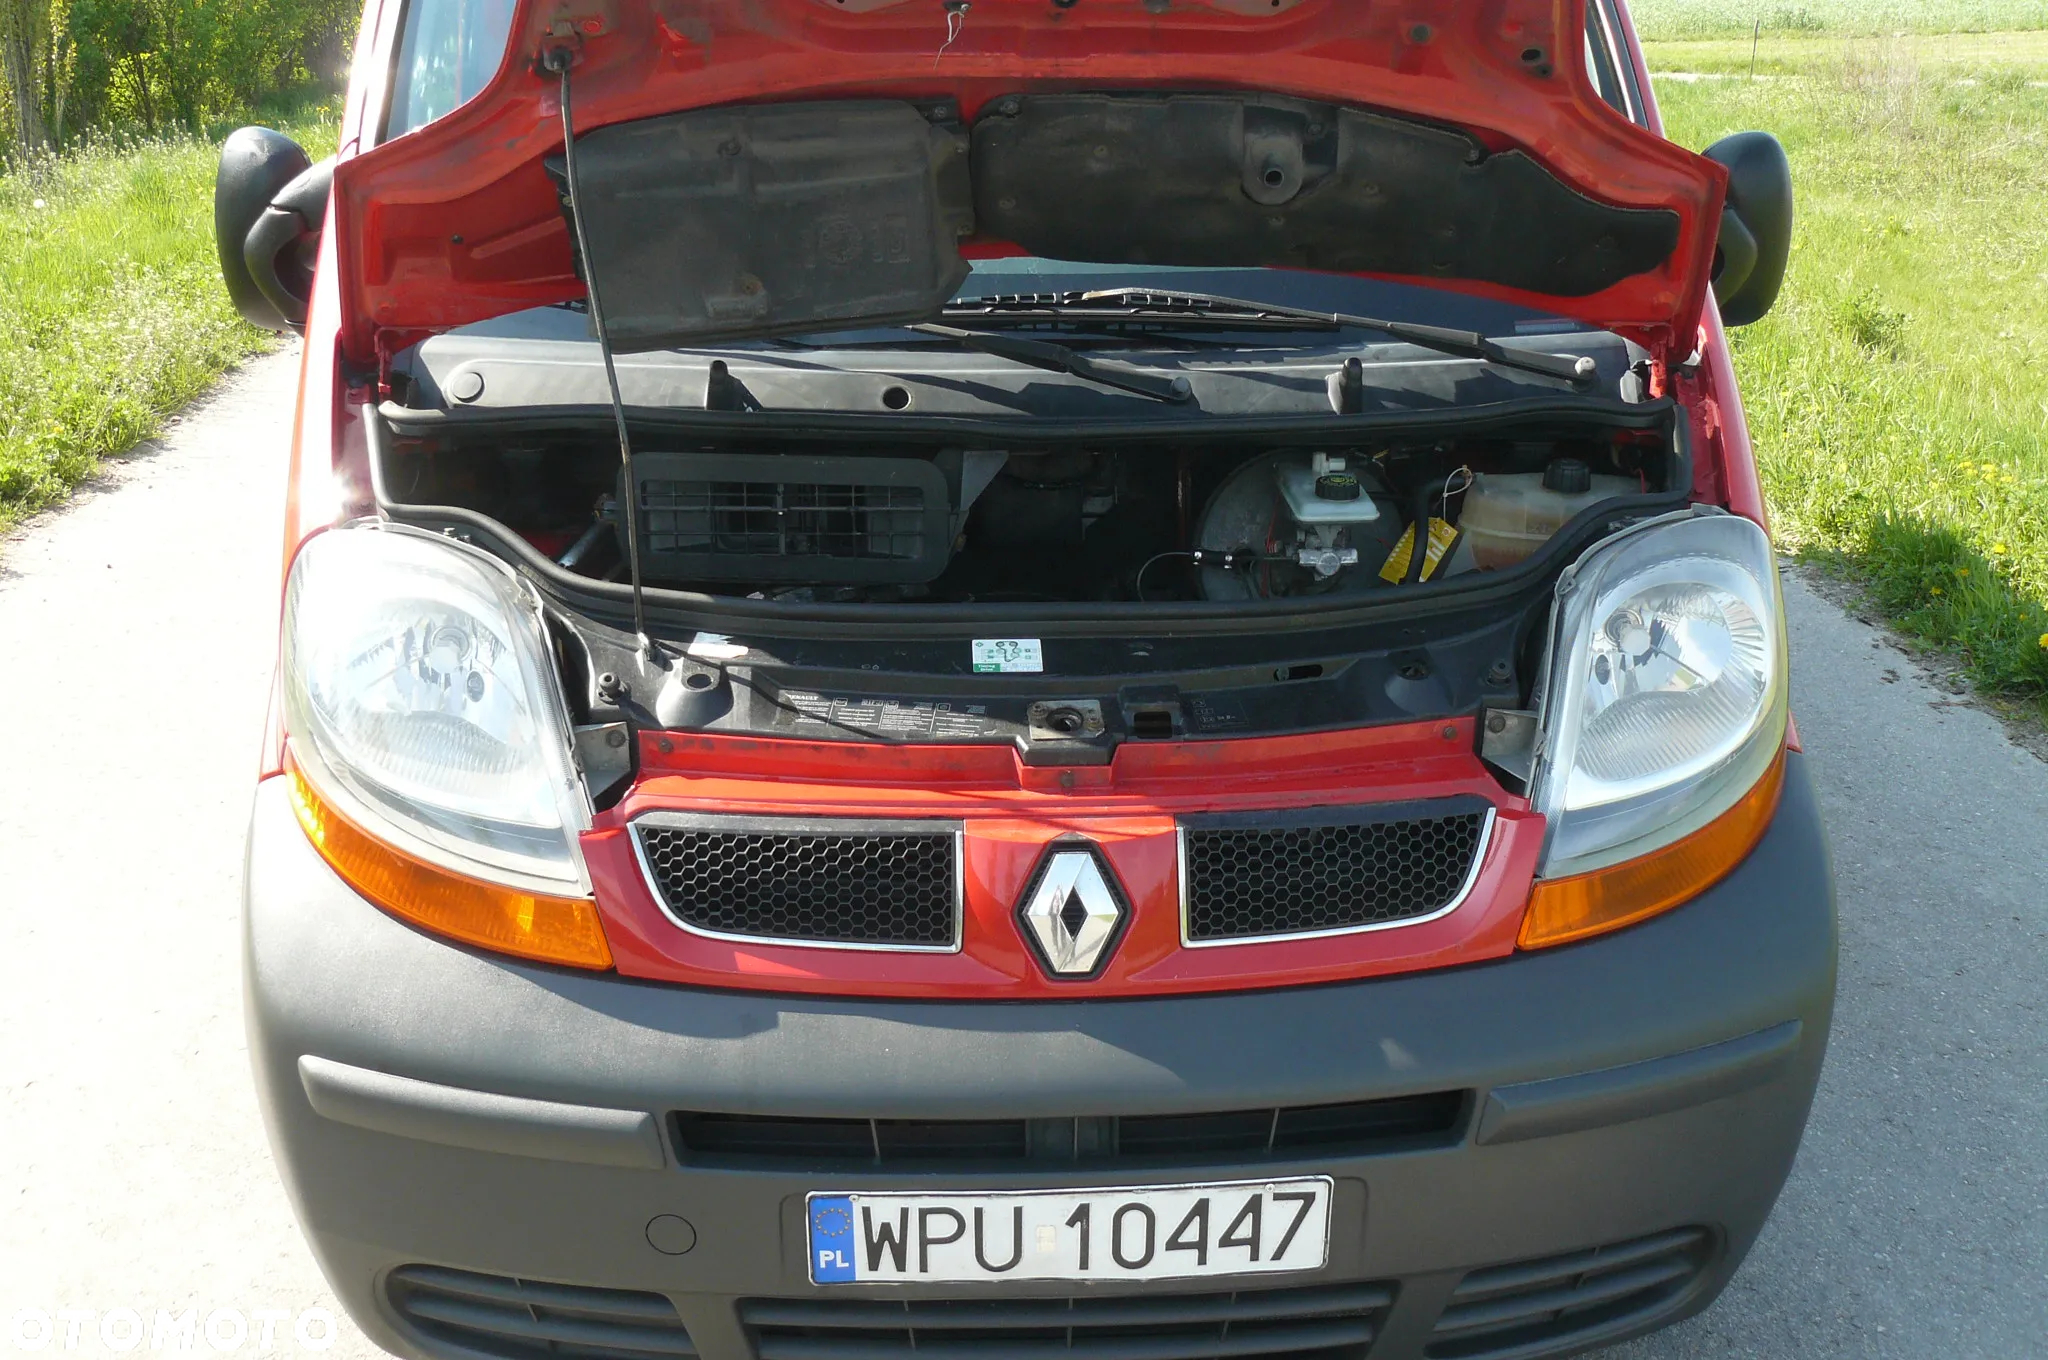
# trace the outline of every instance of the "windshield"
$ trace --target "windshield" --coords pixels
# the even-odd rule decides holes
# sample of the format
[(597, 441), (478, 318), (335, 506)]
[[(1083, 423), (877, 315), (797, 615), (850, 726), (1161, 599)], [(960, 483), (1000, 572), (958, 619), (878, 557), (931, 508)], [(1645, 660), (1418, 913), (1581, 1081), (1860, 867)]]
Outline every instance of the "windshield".
[(507, 46), (516, 0), (408, 0), (394, 69), (384, 135), (388, 139), (404, 135), (448, 114), (478, 94), (497, 72)]

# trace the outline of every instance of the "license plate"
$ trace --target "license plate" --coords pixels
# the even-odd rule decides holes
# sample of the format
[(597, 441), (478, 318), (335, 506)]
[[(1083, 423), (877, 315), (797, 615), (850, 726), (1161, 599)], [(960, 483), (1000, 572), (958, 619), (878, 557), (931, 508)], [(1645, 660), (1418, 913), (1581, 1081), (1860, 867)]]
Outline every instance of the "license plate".
[(1102, 1189), (976, 1193), (812, 1193), (807, 1200), (808, 1263), (812, 1283), (958, 1283), (1007, 1280), (1160, 1280), (1298, 1272), (1327, 1265), (1332, 1183), (1327, 1176), (1284, 1180)]

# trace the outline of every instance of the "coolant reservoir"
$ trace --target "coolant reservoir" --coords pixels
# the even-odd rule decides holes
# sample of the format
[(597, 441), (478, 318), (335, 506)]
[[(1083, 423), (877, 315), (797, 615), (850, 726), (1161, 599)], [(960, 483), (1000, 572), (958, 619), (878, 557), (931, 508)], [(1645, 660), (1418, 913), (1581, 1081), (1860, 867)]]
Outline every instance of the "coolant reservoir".
[(1574, 516), (1595, 503), (1642, 490), (1636, 478), (1592, 474), (1586, 463), (1577, 459), (1557, 459), (1540, 474), (1477, 474), (1467, 494), (1459, 524), (1479, 570), (1494, 570), (1516, 565), (1534, 553)]

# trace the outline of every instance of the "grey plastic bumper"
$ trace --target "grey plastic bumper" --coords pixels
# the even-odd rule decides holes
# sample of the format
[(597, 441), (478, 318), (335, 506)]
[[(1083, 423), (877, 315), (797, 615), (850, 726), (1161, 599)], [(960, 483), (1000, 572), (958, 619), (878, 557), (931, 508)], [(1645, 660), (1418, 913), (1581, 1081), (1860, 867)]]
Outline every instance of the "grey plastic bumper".
[[(806, 1191), (899, 1185), (1068, 1186), (1102, 1179), (1070, 1168), (999, 1177), (742, 1172), (678, 1167), (658, 1128), (668, 1109), (821, 1116), (1000, 1118), (1191, 1112), (1341, 1102), (1456, 1088), (1476, 1093), (1460, 1145), (1370, 1157), (1202, 1168), (1202, 1180), (1308, 1169), (1340, 1177), (1343, 1200), (1365, 1207), (1365, 1231), (1334, 1249), (1326, 1279), (1396, 1280), (1400, 1291), (1373, 1360), (1414, 1355), (1463, 1271), (1702, 1224), (1722, 1243), (1710, 1275), (1664, 1323), (1710, 1302), (1747, 1251), (1790, 1169), (1823, 1058), (1834, 992), (1835, 932), (1831, 878), (1809, 777), (1795, 755), (1782, 808), (1765, 840), (1731, 878), (1681, 910), (1601, 940), (1485, 965), (1320, 988), (1142, 1001), (1006, 1005), (791, 998), (652, 985), (521, 964), (447, 945), (372, 909), (330, 873), (304, 840), (276, 780), (258, 789), (246, 881), (246, 995), (253, 1062), (275, 1153), (304, 1228), (337, 1294), (372, 1338), (402, 1355), (443, 1355), (396, 1320), (380, 1293), (384, 1273), (409, 1262), (671, 1295), (708, 1360), (745, 1360), (734, 1298), (806, 1295), (800, 1208)], [(674, 1214), (696, 1225), (696, 1249), (670, 1256), (649, 1246), (648, 1222)], [(1118, 1180), (1187, 1180), (1180, 1170)]]

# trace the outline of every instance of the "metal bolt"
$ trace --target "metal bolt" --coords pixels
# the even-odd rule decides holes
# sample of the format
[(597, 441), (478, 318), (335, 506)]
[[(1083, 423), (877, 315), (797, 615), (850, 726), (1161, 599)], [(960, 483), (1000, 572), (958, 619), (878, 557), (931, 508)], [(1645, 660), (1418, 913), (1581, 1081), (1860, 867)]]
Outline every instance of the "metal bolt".
[(598, 697), (605, 703), (614, 703), (624, 694), (628, 692), (626, 686), (615, 673), (606, 672), (599, 675), (596, 682)]
[(1490, 713), (1487, 722), (1487, 730), (1491, 733), (1498, 734), (1504, 732), (1507, 726), (1506, 718), (1501, 713)]
[(1457, 729), (1454, 725), (1446, 725), (1442, 730), (1442, 735), (1445, 740), (1455, 740), (1458, 734)]
[(627, 733), (623, 730), (612, 730), (606, 734), (606, 744), (614, 749), (624, 747), (627, 743)]
[(1512, 668), (1509, 662), (1503, 658), (1495, 661), (1488, 670), (1486, 677), (1490, 683), (1504, 683), (1511, 678)]
[(657, 740), (657, 750), (664, 754), (672, 754), (674, 749), (673, 743), (670, 739), (664, 737)]
[(1418, 662), (1410, 662), (1400, 667), (1398, 673), (1401, 679), (1412, 681), (1418, 681), (1428, 678), (1430, 671), (1426, 663)]

